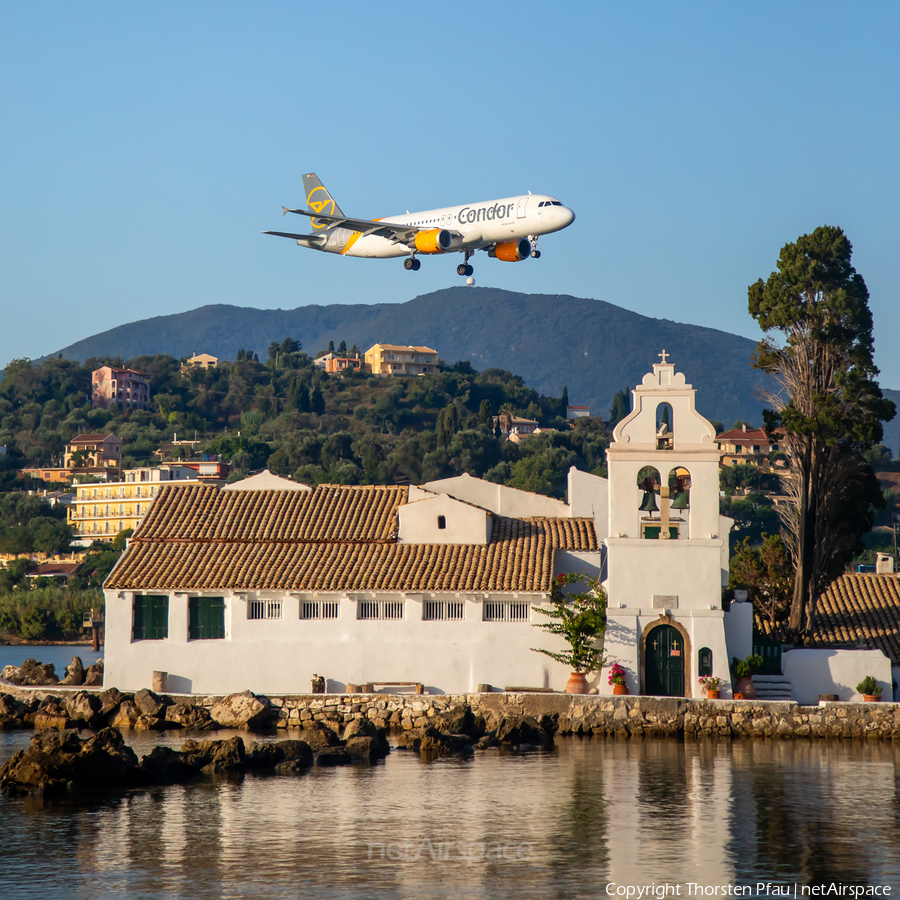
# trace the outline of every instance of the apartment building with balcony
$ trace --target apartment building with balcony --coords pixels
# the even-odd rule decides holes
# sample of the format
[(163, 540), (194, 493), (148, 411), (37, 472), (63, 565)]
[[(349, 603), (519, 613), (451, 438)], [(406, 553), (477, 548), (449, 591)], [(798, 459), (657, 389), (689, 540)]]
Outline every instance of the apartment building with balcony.
[(376, 343), (365, 354), (365, 362), (367, 370), (376, 375), (422, 375), (436, 372), (438, 364), (438, 351), (424, 346), (407, 346)]
[(76, 497), (68, 509), (67, 520), (80, 538), (111, 539), (127, 528), (136, 529), (146, 514), (153, 499), (162, 485), (198, 483), (197, 470), (185, 466), (165, 464), (158, 467), (145, 467), (126, 470), (121, 480), (104, 484), (76, 485)]
[(109, 471), (117, 472), (121, 469), (122, 440), (112, 433), (80, 434), (66, 445), (64, 457), (64, 468), (77, 472), (105, 477)]
[(130, 369), (111, 366), (103, 366), (92, 372), (92, 404), (95, 408), (148, 409), (150, 400), (150, 378), (148, 373)]

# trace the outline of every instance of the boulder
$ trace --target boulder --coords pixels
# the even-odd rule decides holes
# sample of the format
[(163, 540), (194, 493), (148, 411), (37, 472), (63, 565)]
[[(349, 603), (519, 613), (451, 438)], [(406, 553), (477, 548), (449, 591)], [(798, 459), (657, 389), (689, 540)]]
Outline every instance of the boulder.
[(321, 722), (314, 721), (307, 724), (301, 729), (300, 738), (304, 743), (308, 744), (314, 753), (340, 744), (340, 740), (335, 732), (327, 726)]
[(150, 781), (149, 775), (140, 770), (136, 755), (125, 743), (120, 732), (106, 728), (82, 742), (75, 731), (43, 731), (36, 733), (27, 749), (19, 752), (0, 769), (0, 788), (7, 790), (39, 790), (47, 793), (58, 792), (72, 786), (90, 787), (96, 786), (145, 784)]
[(51, 664), (42, 664), (33, 659), (27, 659), (21, 667), (11, 666), (5, 666), (0, 674), (6, 680), (18, 685), (28, 686), (58, 684), (59, 680), (55, 673), (55, 666)]
[(86, 669), (84, 681), (84, 686), (102, 686), (103, 682), (103, 660), (98, 660)]
[(181, 749), (187, 763), (192, 766), (197, 767), (206, 774), (213, 774), (230, 770), (242, 770), (245, 766), (245, 750), (243, 742), (240, 737), (235, 737), (225, 740), (214, 740), (198, 742), (192, 740), (185, 742)]
[(345, 750), (355, 762), (374, 763), (385, 756), (381, 752), (377, 739), (369, 736), (358, 735), (350, 738), (345, 743)]
[(83, 686), (85, 679), (85, 669), (79, 656), (74, 656), (70, 664), (65, 669), (65, 676), (60, 683), (66, 685)]
[(372, 738), (381, 759), (390, 753), (390, 748), (385, 729), (377, 727), (371, 719), (355, 719), (348, 724), (344, 732), (344, 741), (346, 742), (355, 737), (367, 737)]
[(413, 729), (400, 735), (398, 742), (398, 749), (408, 749), (429, 754), (433, 756), (443, 756), (470, 751), (474, 739), (467, 735), (442, 733), (432, 726), (427, 726), (420, 729)]
[(186, 760), (185, 754), (168, 747), (157, 746), (149, 754), (144, 756), (140, 764), (142, 769), (151, 775), (157, 782), (181, 782), (189, 780), (200, 773), (200, 767), (193, 765)]
[[(431, 723), (439, 732), (450, 734), (463, 734), (473, 736), (478, 736), (476, 718), (468, 705), (462, 704), (453, 707), (445, 712), (435, 716)], [(481, 734), (484, 730), (482, 717)]]
[(310, 766), (298, 759), (285, 760), (277, 764), (274, 768), (274, 772), (278, 775), (286, 776), (289, 775), (293, 776), (305, 774), (309, 772)]
[(166, 705), (161, 697), (148, 689), (143, 689), (134, 694), (134, 702), (140, 710), (142, 715), (152, 717), (158, 717), (164, 710)]
[(128, 729), (133, 728), (141, 714), (137, 706), (131, 701), (127, 700), (123, 700), (116, 709), (107, 716), (107, 722), (110, 727)]
[(133, 723), (132, 727), (136, 730), (159, 730), (165, 728), (165, 719), (155, 716), (139, 715)]
[(7, 730), (25, 727), (24, 714), (29, 711), (27, 706), (11, 695), (0, 694), (0, 730)]
[(82, 722), (88, 727), (97, 724), (100, 719), (99, 713), (101, 702), (97, 695), (85, 691), (81, 691), (67, 697), (64, 702), (66, 712), (71, 719)]
[(164, 716), (166, 724), (188, 728), (202, 730), (212, 730), (218, 727), (218, 723), (214, 721), (206, 708), (195, 706), (189, 703), (177, 703), (166, 707)]
[(210, 712), (213, 719), (221, 726), (227, 728), (250, 728), (264, 724), (271, 715), (269, 707), (249, 690), (241, 693), (229, 695), (212, 707)]
[(246, 755), (246, 763), (248, 768), (261, 769), (276, 769), (283, 762), (289, 762), (297, 764), (292, 768), (309, 768), (313, 763), (313, 754), (309, 746), (301, 740), (285, 740), (284, 741), (260, 743), (254, 742), (249, 745)]
[(331, 746), (322, 749), (315, 753), (314, 762), (317, 767), (330, 767), (348, 765), (352, 763), (353, 759), (348, 751), (340, 746)]
[(99, 715), (106, 716), (117, 708), (123, 700), (127, 699), (127, 695), (122, 693), (113, 687), (102, 692), (97, 695), (100, 702)]
[(496, 738), (499, 743), (513, 746), (530, 745), (535, 747), (548, 748), (553, 744), (552, 736), (541, 725), (537, 720), (530, 716), (505, 718), (496, 731)]

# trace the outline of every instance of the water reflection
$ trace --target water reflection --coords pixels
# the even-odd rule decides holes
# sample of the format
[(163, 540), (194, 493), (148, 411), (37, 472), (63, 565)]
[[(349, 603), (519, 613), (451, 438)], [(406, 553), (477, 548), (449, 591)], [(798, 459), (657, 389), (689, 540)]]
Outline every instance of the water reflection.
[[(874, 742), (608, 740), (572, 738), (560, 741), (555, 752), (514, 756), (491, 751), (469, 760), (423, 761), (398, 751), (377, 767), (318, 771), (301, 778), (247, 776), (71, 802), (30, 799), (0, 800), (3, 852), (0, 856), (0, 884), (17, 884), (16, 896), (50, 898), (112, 897), (257, 898), (295, 897), (352, 898), (572, 898), (605, 896), (606, 885), (660, 884), (888, 884), (900, 889), (897, 780), (900, 749)], [(7, 758), (23, 737), (0, 733), (0, 758)], [(134, 736), (144, 753), (157, 737)], [(165, 735), (176, 745), (185, 735)]]

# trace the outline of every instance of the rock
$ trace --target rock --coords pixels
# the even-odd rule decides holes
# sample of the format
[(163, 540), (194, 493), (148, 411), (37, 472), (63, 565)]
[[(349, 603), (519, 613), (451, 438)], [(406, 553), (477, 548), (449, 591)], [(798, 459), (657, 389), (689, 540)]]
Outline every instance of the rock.
[(296, 769), (306, 769), (312, 766), (314, 761), (312, 750), (305, 742), (297, 740), (286, 740), (277, 742), (259, 743), (253, 742), (247, 749), (246, 760), (248, 768), (261, 769), (271, 768), (277, 770), (282, 763), (292, 763), (289, 768), (292, 772)]
[(220, 725), (227, 728), (249, 728), (264, 724), (270, 715), (269, 707), (261, 701), (258, 697), (248, 690), (238, 694), (231, 694), (212, 707), (210, 712), (213, 719)]
[(433, 756), (444, 756), (456, 753), (464, 753), (471, 749), (474, 739), (467, 735), (457, 734), (445, 734), (430, 726), (424, 728), (411, 730), (398, 737), (398, 749), (408, 749), (429, 754)]
[(242, 770), (245, 765), (245, 749), (241, 737), (235, 737), (225, 740), (214, 740), (198, 742), (194, 741), (188, 741), (183, 745), (182, 750), (186, 762), (192, 766), (198, 767), (206, 774), (213, 774), (230, 770)]
[(291, 775), (293, 776), (306, 774), (311, 767), (298, 759), (285, 760), (277, 764), (274, 768), (276, 774), (284, 776)]
[[(476, 737), (476, 718), (468, 705), (458, 705), (433, 718), (431, 724), (442, 733), (471, 735)], [(484, 729), (482, 725), (481, 734)]]
[(28, 749), (19, 752), (0, 769), (0, 788), (7, 789), (16, 787), (47, 792), (57, 792), (71, 786), (91, 787), (96, 786), (144, 784), (150, 781), (149, 775), (141, 770), (134, 752), (126, 745), (120, 732), (107, 728), (82, 742), (75, 731), (43, 731), (34, 735)]
[(165, 719), (155, 716), (139, 715), (132, 726), (135, 730), (157, 730), (165, 728)]
[(219, 726), (212, 718), (207, 708), (194, 706), (188, 703), (177, 703), (165, 708), (165, 722), (172, 725), (201, 730), (212, 730)]
[(361, 762), (374, 763), (385, 756), (381, 751), (377, 739), (372, 737), (359, 735), (352, 737), (345, 742), (345, 749), (354, 761)]
[(55, 666), (51, 664), (41, 664), (32, 659), (27, 659), (21, 667), (11, 666), (4, 667), (0, 675), (7, 680), (15, 684), (27, 686), (40, 685), (59, 684), (59, 679), (55, 673)]
[(100, 702), (99, 715), (105, 716), (114, 711), (127, 696), (122, 693), (113, 687), (97, 695)]
[(103, 660), (98, 660), (86, 669), (84, 681), (84, 686), (102, 686), (103, 682)]
[(500, 744), (508, 744), (514, 746), (518, 746), (522, 744), (529, 744), (545, 748), (552, 746), (552, 736), (542, 728), (539, 722), (531, 716), (513, 717), (505, 719), (497, 730), (496, 737)]
[(17, 728), (25, 727), (24, 714), (29, 711), (26, 706), (11, 695), (0, 694), (0, 730), (9, 730)]
[(81, 691), (65, 698), (65, 709), (67, 714), (71, 719), (83, 722), (86, 727), (98, 724), (100, 719), (99, 712), (101, 704), (99, 697), (88, 692)]
[(315, 752), (317, 752), (340, 744), (340, 741), (336, 733), (322, 722), (315, 721), (305, 724), (301, 731), (300, 738), (305, 743)]
[(199, 774), (201, 768), (191, 765), (186, 759), (183, 753), (167, 747), (158, 746), (153, 749), (149, 755), (144, 756), (140, 764), (142, 769), (152, 775), (156, 781), (165, 782), (180, 782), (189, 780)]
[(155, 693), (147, 689), (143, 689), (134, 694), (134, 702), (140, 710), (142, 715), (152, 717), (158, 717), (163, 711), (166, 705), (162, 699)]
[(349, 741), (356, 737), (367, 737), (372, 739), (379, 758), (383, 758), (390, 753), (390, 745), (387, 739), (385, 729), (377, 727), (370, 719), (355, 719), (348, 724), (344, 732), (344, 741), (349, 745)]
[(315, 754), (314, 760), (317, 767), (331, 767), (351, 764), (353, 760), (350, 754), (343, 747), (337, 746), (332, 746), (319, 750)]
[(83, 686), (85, 678), (85, 669), (79, 656), (74, 656), (70, 664), (65, 669), (65, 676), (60, 683), (66, 685)]
[(110, 727), (128, 729), (133, 727), (141, 714), (137, 706), (131, 701), (127, 700), (123, 700), (115, 710), (107, 716), (107, 722)]

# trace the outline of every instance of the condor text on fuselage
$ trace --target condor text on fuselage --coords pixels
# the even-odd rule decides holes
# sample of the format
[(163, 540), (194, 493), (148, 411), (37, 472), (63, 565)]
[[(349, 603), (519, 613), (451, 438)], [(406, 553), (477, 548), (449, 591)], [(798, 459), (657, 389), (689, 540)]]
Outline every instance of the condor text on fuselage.
[(486, 251), (490, 257), (509, 262), (541, 257), (536, 244), (540, 236), (563, 230), (575, 220), (575, 213), (553, 196), (531, 194), (376, 219), (358, 219), (344, 215), (315, 174), (303, 175), (307, 209), (282, 209), (309, 218), (313, 233), (302, 234), (268, 231), (263, 233), (294, 239), (299, 246), (347, 256), (370, 258), (404, 257), (404, 267), (409, 270), (419, 270), (421, 256), (461, 253), (465, 258), (457, 268), (458, 275), (471, 276), (474, 270), (468, 261), (477, 250)]

